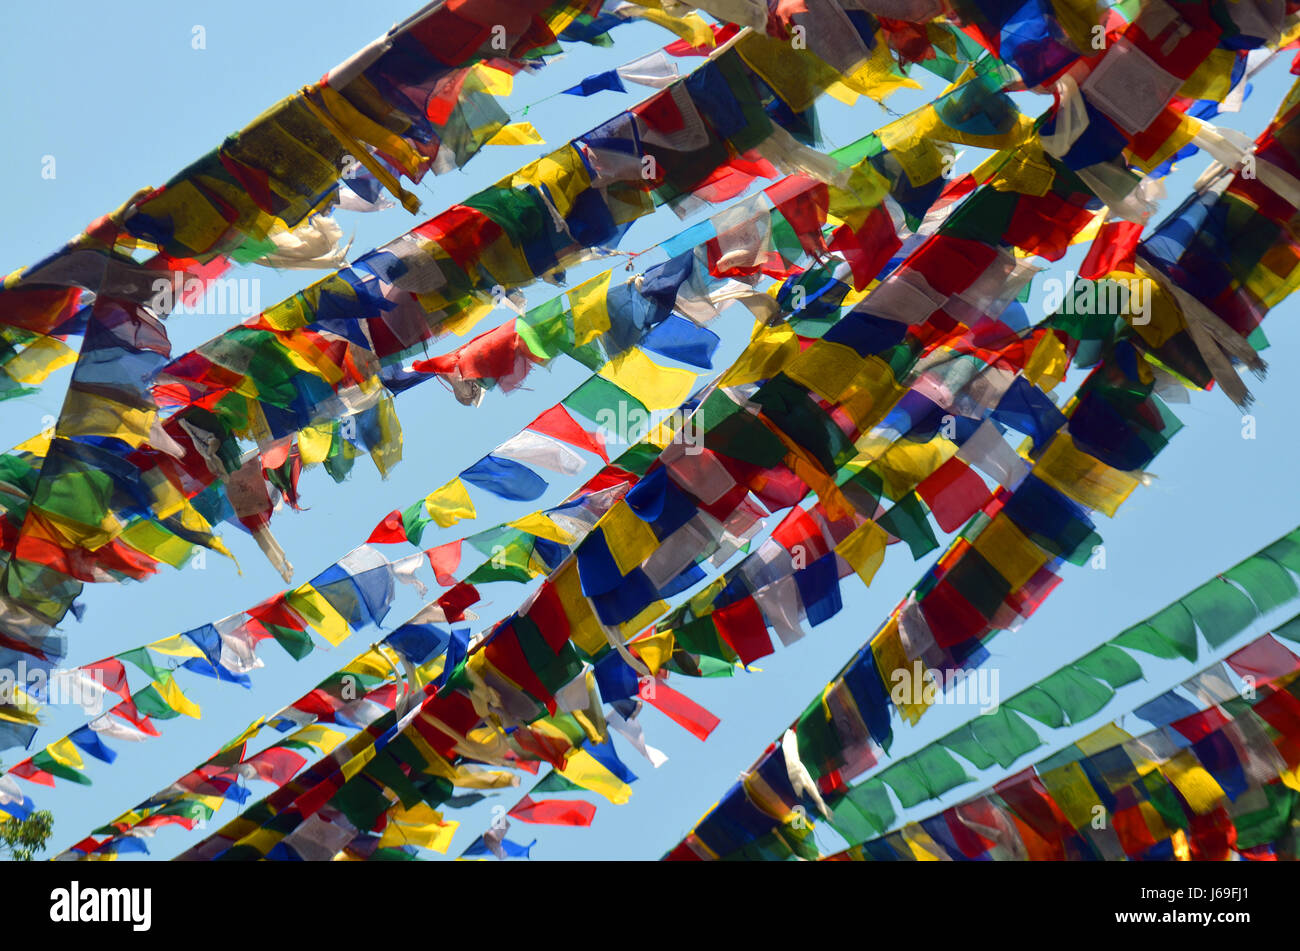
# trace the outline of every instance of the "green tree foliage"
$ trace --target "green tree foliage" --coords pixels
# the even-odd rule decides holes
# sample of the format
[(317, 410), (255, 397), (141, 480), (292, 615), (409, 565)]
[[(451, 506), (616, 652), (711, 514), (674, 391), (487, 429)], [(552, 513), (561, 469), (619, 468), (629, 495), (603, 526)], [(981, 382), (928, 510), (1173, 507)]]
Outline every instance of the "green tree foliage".
[(27, 819), (19, 821), (8, 816), (8, 821), (0, 822), (0, 859), (7, 858), (18, 861), (31, 861), (37, 853), (43, 851), (52, 832), (53, 820), (52, 813), (46, 810), (40, 810), (32, 813)]

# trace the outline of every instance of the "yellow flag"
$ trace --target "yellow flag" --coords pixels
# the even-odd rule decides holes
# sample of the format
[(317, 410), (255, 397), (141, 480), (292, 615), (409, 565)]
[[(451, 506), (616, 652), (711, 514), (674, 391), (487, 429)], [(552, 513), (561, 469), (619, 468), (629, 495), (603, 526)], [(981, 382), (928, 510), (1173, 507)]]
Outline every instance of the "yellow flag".
[(608, 363), (598, 374), (613, 383), (638, 400), (649, 410), (677, 408), (691, 391), (697, 379), (696, 374), (690, 371), (662, 366), (654, 362), (640, 350), (634, 347)]
[(304, 465), (322, 463), (328, 456), (333, 437), (332, 425), (327, 424), (305, 428), (298, 433), (298, 445), (301, 458)]
[(760, 324), (756, 326), (750, 343), (720, 381), (719, 386), (734, 386), (772, 377), (799, 353), (799, 344), (794, 330), (787, 325), (768, 328)]
[(29, 453), (44, 458), (48, 453), (50, 444), (52, 440), (52, 432), (48, 433), (43, 432), (28, 439), (14, 447), (14, 453)]
[(612, 272), (606, 271), (582, 283), (568, 292), (568, 297), (573, 317), (575, 345), (582, 346), (609, 330), (611, 326), (606, 303)]
[(206, 658), (206, 654), (192, 641), (180, 634), (148, 644), (149, 649), (171, 656), (202, 658)]
[(715, 37), (705, 20), (696, 13), (689, 13), (684, 16), (676, 16), (668, 13), (661, 9), (655, 9), (645, 5), (639, 0), (635, 0), (642, 9), (627, 9), (627, 15), (644, 19), (672, 32), (692, 46), (710, 48), (716, 45)]
[(173, 677), (168, 677), (165, 682), (154, 682), (155, 689), (166, 703), (174, 710), (182, 714), (196, 719), (200, 718), (200, 707), (181, 692)]
[(570, 640), (577, 646), (592, 656), (606, 647), (607, 643), (603, 628), (598, 620), (588, 599), (582, 594), (576, 559), (568, 559), (551, 579), (570, 625)]
[(235, 845), (252, 847), (261, 855), (267, 855), (273, 847), (283, 839), (286, 833), (263, 827), (237, 841)]
[(572, 543), (574, 539), (572, 535), (543, 513), (536, 512), (507, 523), (509, 527), (516, 528), (529, 534), (565, 545)]
[(365, 747), (354, 756), (343, 764), (341, 771), (346, 781), (350, 779), (358, 773), (376, 756), (375, 746), (371, 745)]
[(1196, 814), (1203, 815), (1214, 810), (1226, 797), (1225, 792), (1209, 772), (1200, 765), (1193, 754), (1187, 751), (1182, 751), (1163, 766), (1162, 771), (1167, 779), (1172, 783)]
[(615, 804), (623, 804), (629, 800), (631, 793), (630, 787), (606, 768), (603, 764), (584, 749), (577, 749), (569, 756), (562, 771), (563, 777), (581, 787), (600, 794)]
[(65, 436), (104, 436), (118, 438), (135, 448), (147, 442), (158, 419), (156, 411), (135, 408), (104, 396), (76, 389), (69, 389), (65, 397), (64, 407), (59, 422), (59, 434)]
[(380, 401), (376, 408), (376, 413), (381, 439), (370, 449), (370, 456), (382, 478), (386, 479), (392, 468), (402, 459), (403, 445), (403, 435), (392, 397)]
[(511, 73), (493, 67), (487, 63), (481, 62), (470, 68), (469, 74), (481, 87), (484, 92), (499, 97), (505, 97), (511, 95), (513, 84), (513, 77)]
[(263, 311), (262, 316), (262, 321), (275, 330), (286, 331), (304, 327), (312, 322), (312, 316), (310, 311), (305, 305), (304, 299), (299, 295), (295, 295)]
[(466, 302), (462, 309), (442, 322), (441, 327), (459, 336), (464, 336), (470, 333), (473, 329), (495, 306), (493, 302), (484, 300), (472, 300)]
[(397, 806), (389, 813), (389, 821), (379, 843), (380, 848), (410, 844), (442, 853), (446, 852), (459, 822), (444, 822), (441, 815), (425, 803), (419, 803), (407, 810)]
[(315, 724), (300, 728), (285, 739), (298, 741), (308, 744), (323, 754), (329, 754), (346, 739), (346, 734), (322, 724)]
[(379, 650), (370, 650), (353, 659), (347, 666), (342, 669), (341, 673), (352, 673), (384, 679), (392, 674), (392, 669)]
[(785, 371), (790, 377), (829, 401), (835, 402), (854, 381), (864, 365), (864, 360), (855, 350), (845, 345), (819, 339), (791, 360)]
[(974, 539), (973, 546), (1009, 584), (1012, 590), (1017, 590), (1035, 574), (1047, 560), (1047, 553), (1029, 540), (1004, 512), (999, 512)]
[(1084, 770), (1078, 762), (1071, 762), (1054, 769), (1040, 773), (1040, 778), (1050, 794), (1071, 824), (1078, 828), (1087, 828), (1094, 818), (1093, 809), (1098, 803), (1098, 795)]
[(1069, 355), (1059, 337), (1055, 333), (1047, 332), (1035, 347), (1024, 369), (1025, 378), (1046, 392), (1055, 387), (1064, 377), (1069, 361)]
[(71, 739), (66, 737), (45, 747), (46, 751), (58, 764), (79, 770), (84, 770), (84, 763), (79, 751)]
[(659, 547), (658, 539), (650, 525), (639, 517), (625, 501), (620, 500), (597, 522), (597, 528), (602, 528), (607, 546), (620, 572), (626, 575), (639, 565)]
[(178, 568), (184, 566), (194, 553), (194, 544), (168, 531), (157, 523), (147, 519), (138, 519), (130, 524), (121, 534), (121, 540), (131, 547), (150, 556), (156, 560)]
[(891, 618), (884, 629), (872, 640), (870, 646), (878, 669), (886, 682), (885, 686), (903, 718), (914, 725), (927, 707), (924, 675), (925, 667), (922, 661), (908, 659), (902, 643), (896, 618)]
[(304, 336), (290, 333), (277, 335), (276, 341), (283, 349), (284, 356), (292, 366), (304, 372), (317, 377), (333, 386), (344, 378), (344, 370), (334, 360), (313, 341)]
[(347, 622), (324, 597), (321, 593), (309, 584), (305, 584), (287, 594), (286, 603), (299, 614), (323, 637), (332, 645), (336, 646), (348, 637), (350, 632)]
[(398, 163), (409, 179), (416, 177), (421, 166), (422, 158), (407, 141), (388, 128), (376, 122), (357, 109), (342, 95), (327, 85), (321, 85), (318, 90), (332, 118), (350, 135), (383, 151), (385, 155)]
[(666, 631), (637, 639), (629, 645), (650, 670), (653, 675), (670, 659), (674, 649), (675, 639), (672, 631)]
[(869, 585), (884, 559), (888, 535), (876, 522), (868, 520), (852, 532), (836, 546), (836, 550), (853, 568), (865, 585)]
[(448, 527), (462, 520), (476, 518), (476, 510), (463, 482), (457, 477), (427, 496), (425, 500), (425, 510), (440, 527)]
[(1076, 448), (1069, 434), (1063, 431), (1057, 434), (1041, 457), (1035, 471), (1036, 476), (1083, 505), (1103, 512), (1112, 518), (1118, 508), (1141, 482), (1137, 475), (1113, 468)]
[(669, 611), (670, 605), (666, 600), (661, 599), (652, 602), (630, 619), (615, 626), (622, 641), (628, 640), (652, 624)]
[(243, 730), (239, 735), (227, 743), (222, 749), (227, 750), (237, 746), (251, 739), (257, 735), (266, 722), (266, 717), (260, 717)]
[(519, 122), (505, 125), (492, 136), (485, 144), (511, 146), (544, 144), (544, 139), (532, 124), (528, 122)]
[(842, 393), (840, 397), (842, 407), (858, 429), (865, 432), (882, 420), (907, 391), (898, 384), (890, 366), (878, 357), (873, 355), (865, 358), (862, 368)]
[[(876, 461), (876, 469), (882, 478), (888, 498), (901, 498), (934, 472), (956, 452), (957, 446), (947, 439), (937, 438), (923, 443), (900, 440), (890, 441), (888, 446)], [(860, 453), (867, 455), (879, 449), (880, 443), (869, 432), (855, 444)]]
[(5, 372), (18, 382), (28, 384), (40, 384), (55, 370), (75, 362), (78, 353), (62, 342), (53, 337), (42, 336), (35, 339), (4, 365)]
[(942, 861), (943, 850), (927, 832), (918, 823), (909, 823), (900, 830), (901, 836), (909, 848), (916, 861)]
[(590, 187), (591, 179), (581, 154), (571, 145), (567, 144), (530, 164), (498, 183), (501, 187), (516, 188), (529, 184), (540, 189), (544, 185), (557, 211), (563, 216), (568, 216), (576, 200)]

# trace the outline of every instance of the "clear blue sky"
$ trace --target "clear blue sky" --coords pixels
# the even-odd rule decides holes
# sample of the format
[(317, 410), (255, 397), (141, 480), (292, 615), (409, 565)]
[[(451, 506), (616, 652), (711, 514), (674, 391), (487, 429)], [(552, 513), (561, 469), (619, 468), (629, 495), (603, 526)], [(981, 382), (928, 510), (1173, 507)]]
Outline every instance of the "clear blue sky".
[[(281, 97), (311, 81), (413, 11), (417, 0), (380, 0), (370, 4), (229, 2), (194, 13), (164, 0), (140, 0), (124, 7), (53, 1), (10, 9), (0, 46), (0, 81), (6, 89), (0, 175), (6, 184), (7, 226), (0, 234), (0, 273), (32, 263), (145, 185), (158, 185)], [(1242, 440), (1242, 415), (1219, 393), (1197, 394), (1174, 410), (1187, 426), (1153, 465), (1154, 484), (1138, 490), (1113, 521), (1099, 516), (1108, 554), (1106, 570), (1066, 567), (1066, 581), (1019, 633), (1001, 635), (989, 645), (1005, 698), (1300, 523), (1300, 500), (1291, 481), (1298, 459), (1289, 399), (1300, 358), (1300, 332), (1288, 302), (1267, 320), (1269, 380), (1255, 383), (1257, 440)], [(699, 682), (677, 677), (673, 684), (714, 711), (724, 722), (703, 744), (651, 709), (642, 715), (649, 741), (671, 757), (658, 771), (620, 741), (621, 758), (640, 776), (629, 804), (616, 807), (601, 799), (589, 830), (513, 825), (511, 839), (539, 839), (535, 859), (654, 858), (673, 845), (870, 635), (922, 571), (902, 546), (895, 546), (869, 591), (852, 578), (843, 581), (844, 611), (798, 644), (761, 661), (762, 673)], [(306, 580), (363, 541), (382, 515), (425, 494), (502, 442), (584, 378), (587, 371), (565, 360), (529, 378), (530, 390), (489, 396), (479, 409), (461, 407), (434, 382), (398, 398), (406, 445), (404, 461), (384, 483), (367, 459), (359, 459), (349, 483), (337, 487), (320, 468), (303, 476), (306, 513), (278, 513), (272, 527), (297, 569), (295, 583)], [(204, 709), (201, 721), (182, 718), (161, 724), (162, 738), (139, 744), (116, 743), (116, 764), (88, 763), (91, 788), (60, 782), (54, 791), (23, 784), (39, 805), (56, 813), (52, 855), (191, 769), (251, 721), (292, 701), (381, 635), (365, 632), (296, 664), (268, 641), (251, 692), (182, 672), (181, 688)], [(225, 533), (244, 570), (211, 556), (205, 570), (164, 571), (144, 584), (87, 586), (85, 621), (68, 620), (71, 665), (88, 662), (201, 625), (256, 603), (284, 587), (249, 538), (230, 529)], [(425, 180), (418, 220), (398, 208), (374, 215), (338, 214), (357, 251), (377, 246), (641, 98), (636, 88), (628, 96), (605, 91), (590, 99), (550, 98), (527, 115), (547, 139), (547, 147), (488, 148), (460, 172)], [(618, 28), (612, 49), (578, 47), (536, 76), (518, 78), (509, 111), (537, 102), (583, 78), (661, 47), (672, 38), (657, 28), (640, 24)], [(66, 370), (37, 395), (3, 404), (0, 439), (7, 448), (30, 436), (59, 411)], [(1217, 120), (1254, 136), (1266, 124), (1292, 78), (1280, 60), (1261, 76), (1243, 112)], [(828, 101), (821, 114), (828, 145), (845, 145), (891, 118), (865, 98), (853, 109)], [(425, 534), (426, 547), (531, 511), (473, 490), (479, 521)], [(916, 729), (900, 730), (894, 752), (899, 756), (948, 731), (967, 710), (935, 708)], [(232, 318), (177, 315), (167, 322), (176, 353), (221, 332)], [(1124, 688), (1116, 710), (1136, 705), (1183, 679), (1188, 671), (1144, 659), (1151, 681)], [(233, 276), (259, 276), (264, 308), (300, 288), (315, 275), (248, 268)], [(688, 225), (665, 211), (634, 226), (622, 248), (644, 249)], [(717, 366), (731, 360), (749, 331), (747, 313), (735, 307), (714, 327), (725, 336)], [(446, 815), (463, 823), (449, 855), (458, 854), (488, 823), (490, 802)], [(484, 588), (483, 624), (511, 611), (526, 591), (516, 584)], [(50, 743), (85, 720), (78, 708), (51, 708), (37, 745)], [(151, 842), (154, 858), (169, 858), (198, 837), (168, 828)], [(1171, 209), (1207, 161), (1198, 155), (1170, 179)], [(418, 609), (419, 599), (403, 587), (389, 617), (390, 628)], [(889, 106), (902, 113), (933, 95), (938, 86), (926, 78), (927, 93), (902, 93)], [(551, 489), (538, 506), (557, 501), (581, 482), (547, 474)], [(531, 307), (555, 292), (541, 284), (526, 291)], [(1036, 115), (1050, 100), (1025, 95), (1021, 105)], [(58, 163), (54, 180), (40, 177), (46, 154)], [(206, 30), (206, 49), (192, 49), (193, 26)], [(602, 268), (590, 264), (569, 274), (573, 284)], [(1082, 259), (1079, 248), (1040, 282)], [(972, 149), (956, 167), (965, 172), (980, 158)], [(9, 766), (25, 754), (11, 749), (0, 754)], [(271, 788), (252, 782), (254, 800)], [(509, 808), (520, 792), (496, 800)], [(1062, 743), (1082, 731), (1057, 732)]]

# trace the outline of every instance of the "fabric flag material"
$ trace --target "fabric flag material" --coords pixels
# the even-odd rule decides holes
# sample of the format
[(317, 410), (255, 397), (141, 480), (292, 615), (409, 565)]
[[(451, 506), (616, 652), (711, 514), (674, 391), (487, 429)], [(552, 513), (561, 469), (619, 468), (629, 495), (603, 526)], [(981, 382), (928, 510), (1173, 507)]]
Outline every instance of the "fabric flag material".
[(627, 92), (617, 70), (609, 70), (584, 78), (580, 83), (561, 91), (565, 94), (583, 97), (588, 97), (602, 91)]
[(454, 478), (444, 486), (425, 497), (425, 509), (439, 527), (446, 528), (460, 521), (475, 518), (476, 514), (474, 505), (462, 481), (458, 478)]
[[(601, 795), (616, 804), (627, 803), (631, 794), (629, 783), (637, 778), (612, 754), (612, 742), (608, 741), (604, 744), (588, 744), (572, 753), (566, 760), (562, 771), (564, 778), (583, 788)], [(599, 750), (603, 754), (601, 758), (594, 754)], [(600, 750), (606, 746), (609, 750)]]
[(426, 554), (433, 570), (438, 584), (445, 587), (453, 586), (458, 582), (453, 574), (459, 566), (462, 556), (461, 549), (462, 541), (458, 539), (427, 550)]
[(646, 742), (643, 728), (637, 717), (633, 716), (626, 718), (616, 709), (610, 709), (606, 714), (607, 723), (628, 739), (639, 754), (649, 761), (653, 768), (657, 768), (669, 759), (666, 754)]
[(663, 680), (659, 679), (650, 687), (640, 693), (644, 700), (703, 742), (721, 722), (717, 716), (685, 695), (668, 686)]
[(581, 827), (591, 826), (597, 809), (594, 804), (581, 800), (534, 800), (530, 795), (526, 795), (507, 813), (511, 817), (527, 823)]
[(573, 321), (575, 347), (582, 347), (608, 331), (611, 327), (607, 303), (612, 272), (606, 271), (582, 283), (567, 293)]
[(679, 406), (686, 398), (695, 384), (697, 375), (689, 371), (661, 366), (653, 361), (637, 348), (633, 348), (609, 363), (599, 371), (599, 375), (629, 394), (650, 410), (673, 409)]
[(513, 501), (532, 501), (540, 497), (548, 486), (545, 480), (527, 467), (510, 459), (500, 458), (489, 454), (469, 468), (461, 472), (459, 478), (499, 497)]
[(445, 854), (460, 823), (452, 821), (444, 821), (441, 814), (425, 803), (418, 803), (409, 808), (397, 807), (389, 816), (388, 823), (379, 841), (379, 848), (404, 845), (414, 845)]
[(564, 475), (575, 475), (583, 469), (584, 463), (582, 457), (556, 440), (531, 430), (526, 429), (491, 451), (490, 455), (536, 466)]
[(603, 442), (598, 435), (587, 431), (569, 414), (562, 404), (557, 404), (539, 416), (528, 425), (527, 429), (553, 438), (596, 454), (607, 463), (609, 458)]
[(484, 144), (489, 145), (503, 145), (507, 146), (520, 145), (535, 145), (544, 144), (544, 140), (536, 128), (530, 122), (517, 122), (504, 126)]
[(622, 80), (654, 88), (665, 88), (679, 77), (678, 66), (661, 50), (618, 67), (615, 71)]

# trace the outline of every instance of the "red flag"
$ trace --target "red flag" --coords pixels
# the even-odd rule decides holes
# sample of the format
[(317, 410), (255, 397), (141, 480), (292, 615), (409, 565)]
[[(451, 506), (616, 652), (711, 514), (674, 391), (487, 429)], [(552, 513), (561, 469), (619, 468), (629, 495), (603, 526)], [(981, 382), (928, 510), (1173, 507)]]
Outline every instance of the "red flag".
[(1193, 815), (1189, 817), (1188, 842), (1192, 860), (1227, 861), (1236, 844), (1237, 828), (1226, 810), (1222, 805), (1211, 812), (1203, 815)]
[(664, 51), (670, 55), (678, 57), (695, 56), (708, 56), (717, 46), (721, 45), (738, 33), (740, 29), (739, 25), (733, 23), (711, 24), (714, 34), (714, 46), (694, 46), (684, 39), (678, 40), (664, 47)]
[(280, 747), (274, 746), (261, 751), (243, 762), (243, 766), (251, 767), (257, 777), (278, 787), (288, 782), (307, 762), (306, 758), (297, 752)]
[(367, 539), (367, 543), (391, 544), (408, 542), (400, 510), (393, 510), (378, 524)]
[(1300, 659), (1270, 634), (1265, 635), (1226, 658), (1227, 665), (1239, 675), (1252, 677), (1255, 685), (1265, 684), (1291, 673), (1300, 665)]
[(115, 715), (131, 724), (146, 734), (155, 737), (160, 736), (149, 717), (140, 713), (132, 700), (128, 698), (110, 709), (108, 713)]
[(526, 428), (599, 455), (606, 463), (609, 459), (603, 441), (598, 434), (589, 433), (569, 414), (562, 404), (556, 404), (531, 422)]
[[(95, 852), (98, 848), (103, 843), (92, 836), (84, 839), (70, 847), (70, 850), (88, 854)], [(107, 837), (104, 841), (108, 841)]]
[(122, 662), (115, 657), (84, 665), (80, 669), (84, 671), (94, 671), (100, 674), (99, 682), (103, 685), (106, 691), (117, 695), (124, 701), (128, 701), (131, 696), (125, 668)]
[(180, 825), (189, 830), (193, 830), (197, 820), (187, 816), (170, 814), (166, 815), (154, 814), (135, 824), (135, 828), (154, 828), (172, 824)]
[(802, 555), (802, 561), (796, 561), (796, 568), (803, 568), (829, 553), (831, 549), (824, 536), (821, 528), (805, 508), (794, 506), (772, 532), (772, 539), (788, 551), (797, 559)]
[(458, 568), (461, 558), (461, 539), (426, 550), (426, 554), (436, 577), (437, 583), (448, 588), (457, 584), (457, 580), (452, 573)]
[(917, 492), (929, 507), (941, 529), (946, 532), (956, 531), (990, 499), (991, 493), (981, 477), (961, 460), (953, 456), (917, 486)]
[(377, 704), (391, 710), (396, 706), (398, 685), (390, 682), (384, 684), (365, 694), (364, 699), (369, 702)]
[(1206, 710), (1184, 717), (1168, 725), (1193, 743), (1200, 741), (1226, 726), (1231, 720), (1224, 712), (1216, 708), (1211, 708)]
[(543, 583), (525, 614), (537, 627), (550, 648), (558, 654), (570, 637), (571, 629), (564, 607), (553, 583), (548, 580)]
[(508, 815), (525, 823), (582, 827), (591, 826), (596, 810), (596, 805), (583, 800), (534, 800), (526, 794), (523, 799), (511, 809)]
[(662, 679), (653, 683), (653, 688), (643, 692), (643, 699), (703, 742), (722, 721), (708, 710), (669, 686)]
[(534, 699), (543, 704), (553, 716), (556, 711), (556, 700), (541, 681), (523, 651), (514, 628), (507, 625), (495, 631), (492, 637), (487, 640), (483, 653), (493, 667)]
[(685, 841), (677, 845), (665, 858), (666, 861), (686, 861), (697, 862), (704, 860), (692, 850)]
[(513, 750), (506, 750), (503, 754), (503, 759), (508, 762), (511, 766), (524, 770), (535, 775), (538, 773), (540, 766), (539, 762), (535, 760), (521, 758), (520, 755)]
[(1031, 766), (995, 785), (994, 790), (1012, 810), (1012, 818), (1019, 820), (1017, 826), (1025, 832), (1036, 833), (1042, 844), (1036, 851), (1030, 841), (1024, 842), (1030, 849), (1031, 858), (1063, 859), (1065, 855), (1061, 839), (1075, 834), (1075, 830)]
[(1126, 855), (1134, 858), (1156, 843), (1138, 805), (1134, 805), (1112, 812), (1112, 825)]
[(285, 628), (296, 631), (305, 632), (307, 625), (299, 615), (288, 606), (284, 599), (284, 594), (279, 594), (250, 609), (246, 612), (252, 617), (264, 624)]
[(745, 665), (774, 652), (766, 628), (766, 623), (753, 597), (747, 597), (714, 612), (713, 617), (719, 634), (735, 651)]
[(427, 360), (415, 361), (412, 366), (413, 371), (425, 373), (448, 374), (458, 370), (464, 379), (500, 378), (510, 376), (515, 370), (516, 355), (522, 351), (526, 353), (527, 349), (515, 330), (515, 321), (511, 320), (475, 338), (447, 354), (440, 355)]
[(343, 707), (343, 701), (322, 688), (317, 687), (292, 704), (292, 708), (320, 717), (332, 717), (335, 711)]
[(532, 755), (539, 760), (546, 761), (555, 769), (562, 770), (565, 763), (565, 757), (571, 746), (567, 739), (562, 739), (535, 731), (525, 726), (513, 731), (512, 738), (524, 752)]
[(448, 623), (454, 623), (463, 619), (463, 610), (479, 600), (479, 595), (475, 587), (462, 582), (457, 584), (436, 601), (442, 607)]
[(829, 189), (826, 184), (803, 175), (794, 175), (781, 180), (764, 190), (778, 210), (795, 231), (803, 248), (811, 254), (823, 254), (828, 250), (821, 230), (826, 222), (829, 205)]
[(1068, 249), (1071, 239), (1087, 224), (1093, 213), (1085, 207), (1083, 197), (1073, 195), (1068, 199), (1049, 191), (1042, 196), (1020, 195), (1002, 237), (1003, 242), (1053, 261), (1059, 261)]
[(637, 476), (613, 464), (609, 464), (604, 467), (577, 491), (574, 495), (597, 492), (610, 487), (621, 484), (635, 485), (638, 481)]
[(250, 617), (240, 628), (248, 633), (255, 643), (259, 643), (263, 640), (273, 637), (261, 621)]
[(9, 769), (10, 774), (34, 783), (54, 787), (55, 783), (53, 775), (34, 766), (32, 760), (29, 758)]
[(1100, 228), (1079, 270), (1079, 279), (1095, 280), (1104, 276), (1111, 271), (1133, 272), (1135, 268), (1135, 251), (1142, 232), (1142, 224), (1122, 220), (1105, 222)]
[(922, 613), (934, 636), (936, 643), (943, 648), (955, 646), (982, 634), (988, 628), (989, 622), (947, 579), (941, 581), (921, 599), (920, 606)]
[(833, 232), (829, 248), (842, 252), (852, 271), (854, 290), (862, 290), (875, 278), (881, 269), (901, 246), (889, 213), (882, 206), (873, 210), (856, 231), (848, 224), (841, 225)]

